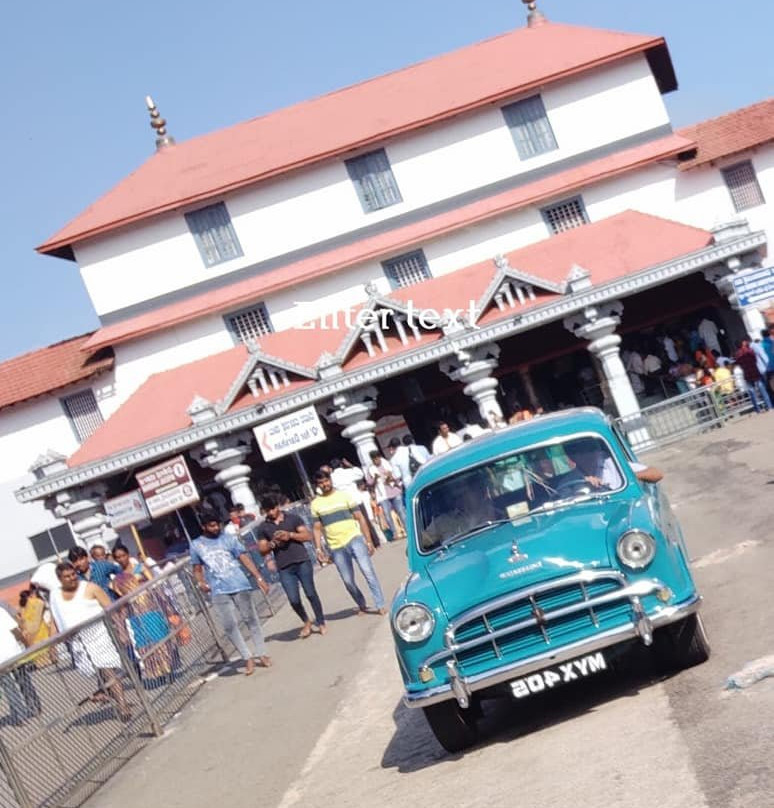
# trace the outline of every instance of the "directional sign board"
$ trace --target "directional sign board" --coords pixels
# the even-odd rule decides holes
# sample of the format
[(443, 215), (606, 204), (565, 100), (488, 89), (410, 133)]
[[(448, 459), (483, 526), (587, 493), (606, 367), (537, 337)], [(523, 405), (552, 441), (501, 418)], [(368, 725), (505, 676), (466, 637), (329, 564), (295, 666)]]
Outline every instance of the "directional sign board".
[(326, 436), (314, 405), (280, 417), (254, 427), (254, 433), (259, 447), (265, 461), (269, 461), (292, 453), (325, 440)]
[(734, 276), (732, 281), (739, 305), (745, 306), (774, 298), (774, 266), (755, 270), (751, 272)]
[(132, 525), (143, 521), (147, 521), (150, 517), (141, 490), (134, 490), (104, 501), (104, 509), (114, 530)]
[(136, 474), (136, 479), (144, 497), (150, 515), (155, 518), (166, 514), (188, 505), (198, 502), (200, 498), (183, 456), (179, 455), (151, 468)]

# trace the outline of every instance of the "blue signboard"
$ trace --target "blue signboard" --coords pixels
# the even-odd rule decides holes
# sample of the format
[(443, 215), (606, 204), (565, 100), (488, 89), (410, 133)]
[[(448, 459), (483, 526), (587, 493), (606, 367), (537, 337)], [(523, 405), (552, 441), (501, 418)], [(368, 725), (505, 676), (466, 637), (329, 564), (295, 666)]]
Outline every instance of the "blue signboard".
[(755, 270), (749, 273), (736, 275), (732, 281), (739, 304), (745, 306), (774, 298), (774, 266)]

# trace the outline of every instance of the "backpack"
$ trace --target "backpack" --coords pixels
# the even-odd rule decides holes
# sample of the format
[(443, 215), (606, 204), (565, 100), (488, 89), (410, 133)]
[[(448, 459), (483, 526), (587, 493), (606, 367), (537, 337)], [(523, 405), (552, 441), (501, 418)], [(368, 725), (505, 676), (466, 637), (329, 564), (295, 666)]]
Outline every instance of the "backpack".
[(411, 450), (411, 446), (408, 447), (409, 457), (408, 467), (412, 477), (416, 472), (420, 468), (421, 464), (415, 457)]

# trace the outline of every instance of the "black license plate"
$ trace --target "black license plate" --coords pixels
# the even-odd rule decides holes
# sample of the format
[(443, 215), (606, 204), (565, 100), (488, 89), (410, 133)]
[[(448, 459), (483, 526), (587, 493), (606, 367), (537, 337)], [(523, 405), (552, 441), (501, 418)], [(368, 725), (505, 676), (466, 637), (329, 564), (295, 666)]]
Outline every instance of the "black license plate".
[(608, 669), (607, 663), (604, 656), (600, 651), (594, 654), (589, 654), (555, 666), (549, 667), (537, 672), (510, 682), (511, 691), (514, 698), (521, 699), (552, 689), (558, 686), (585, 678)]

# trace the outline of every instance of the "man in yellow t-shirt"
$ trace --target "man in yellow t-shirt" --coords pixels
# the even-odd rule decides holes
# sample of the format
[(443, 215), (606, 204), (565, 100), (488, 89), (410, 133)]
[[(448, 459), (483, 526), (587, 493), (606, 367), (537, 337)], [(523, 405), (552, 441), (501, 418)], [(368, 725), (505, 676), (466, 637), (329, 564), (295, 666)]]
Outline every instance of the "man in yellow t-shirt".
[(333, 561), (347, 590), (357, 605), (358, 615), (365, 614), (367, 610), (365, 597), (355, 581), (353, 564), (357, 564), (367, 583), (373, 597), (376, 611), (380, 614), (386, 613), (384, 596), (370, 557), (375, 552), (369, 528), (361, 512), (359, 502), (349, 492), (333, 489), (330, 473), (319, 470), (313, 479), (321, 494), (311, 502), (311, 510), (315, 520), (313, 527), (315, 547), (318, 559), (322, 561), (325, 557), (321, 542), (324, 535), (332, 554)]

